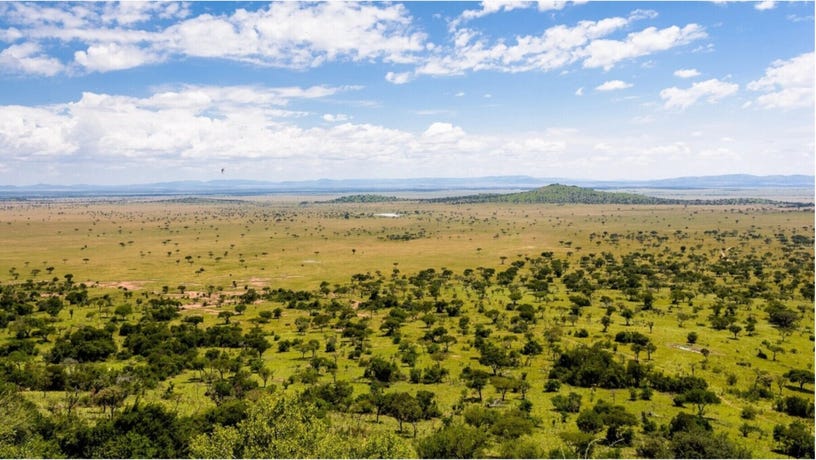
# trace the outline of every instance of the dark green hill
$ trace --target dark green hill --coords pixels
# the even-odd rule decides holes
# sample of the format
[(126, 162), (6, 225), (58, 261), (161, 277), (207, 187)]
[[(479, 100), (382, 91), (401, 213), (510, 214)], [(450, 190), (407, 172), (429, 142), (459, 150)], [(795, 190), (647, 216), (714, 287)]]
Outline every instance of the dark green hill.
[(616, 192), (604, 192), (582, 187), (553, 184), (528, 191), (506, 194), (484, 194), (434, 199), (430, 201), (453, 203), (514, 203), (565, 204), (622, 204), (655, 205), (675, 205), (679, 204), (696, 205), (727, 205), (770, 204), (788, 206), (808, 206), (812, 204), (779, 202), (765, 199), (742, 198), (707, 200), (690, 200), (659, 198), (630, 193)]
[(483, 194), (471, 196), (454, 197), (441, 199), (437, 201), (459, 203), (532, 203), (565, 204), (670, 204), (677, 200), (670, 200), (629, 193), (613, 192), (602, 192), (587, 188), (557, 184), (553, 184), (524, 192), (505, 194)]
[(387, 196), (372, 194), (359, 194), (353, 195), (343, 196), (330, 201), (330, 203), (373, 203), (388, 202), (399, 201), (399, 198), (392, 196)]

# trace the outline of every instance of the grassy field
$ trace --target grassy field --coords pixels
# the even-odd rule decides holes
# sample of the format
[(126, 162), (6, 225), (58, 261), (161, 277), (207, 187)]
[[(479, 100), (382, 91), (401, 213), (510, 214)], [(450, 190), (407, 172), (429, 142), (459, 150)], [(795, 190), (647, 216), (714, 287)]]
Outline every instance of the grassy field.
[[(509, 288), (494, 285), (483, 299), (458, 281), (465, 270), (481, 267), (504, 271), (515, 261), (528, 262), (548, 251), (570, 263), (565, 274), (584, 269), (606, 252), (615, 258), (634, 253), (650, 255), (655, 263), (668, 263), (678, 254), (692, 263), (714, 264), (764, 256), (775, 264), (744, 278), (723, 273), (715, 283), (726, 286), (768, 281), (770, 292), (777, 292), (772, 273), (778, 271), (782, 283), (788, 282), (785, 245), (795, 234), (811, 239), (797, 250), (807, 253), (809, 264), (797, 268), (806, 282), (813, 284), (814, 211), (760, 207), (580, 205), (454, 205), (413, 202), (354, 204), (286, 202), (259, 197), (239, 199), (127, 200), (93, 201), (72, 200), (0, 202), (0, 283), (9, 284), (66, 277), (87, 285), (92, 300), (107, 295), (112, 301), (62, 309), (57, 318), (55, 337), (86, 323), (102, 328), (112, 315), (112, 308), (133, 298), (163, 295), (182, 301), (181, 316), (203, 315), (202, 329), (224, 322), (218, 313), (235, 310), (235, 298), (251, 289), (261, 292), (280, 288), (316, 292), (322, 302), (333, 300), (356, 307), (368, 298), (350, 282), (354, 274), (368, 274), (396, 290), (401, 301), (412, 296), (407, 280), (423, 269), (450, 270), (454, 277), (441, 288), (440, 299), (462, 299), (462, 314), (470, 317), (470, 335), (459, 333), (458, 318), (439, 314), (433, 327), (444, 326), (457, 339), (440, 363), (450, 373), (442, 384), (413, 384), (404, 379), (390, 386), (394, 391), (434, 391), (443, 414), (450, 414), (462, 399), (473, 401), (476, 394), (465, 387), (460, 375), (465, 366), (479, 366), (471, 330), (479, 324), (495, 329), (494, 336), (519, 349), (524, 335), (509, 332)], [(649, 361), (642, 352), (638, 359), (667, 374), (702, 376), (722, 401), (707, 408), (706, 415), (713, 425), (760, 457), (777, 457), (772, 428), (795, 419), (773, 409), (774, 399), (747, 400), (738, 392), (753, 387), (763, 371), (774, 378), (791, 369), (813, 369), (813, 303), (798, 292), (802, 284), (778, 299), (800, 315), (797, 329), (782, 333), (766, 321), (766, 298), (753, 297), (738, 305), (739, 325), (752, 315), (758, 319), (753, 335), (712, 329), (707, 318), (718, 294), (698, 291), (692, 298), (673, 303), (669, 280), (646, 277), (642, 288), (654, 291), (653, 309), (641, 310), (643, 299), (634, 299), (619, 290), (597, 289), (578, 319), (565, 319), (571, 307), (570, 291), (558, 278), (549, 284), (549, 292), (542, 298), (523, 288), (518, 303), (534, 305), (537, 321), (528, 331), (541, 341), (548, 331), (559, 330), (561, 350), (612, 339), (619, 331), (639, 331), (657, 346)], [(332, 327), (296, 332), (295, 319), (309, 313), (274, 301), (260, 299), (229, 320), (248, 330), (263, 312), (282, 307), (281, 317), (260, 325), (273, 346), (262, 355), (273, 374), (269, 384), (293, 393), (308, 386), (289, 379), (309, 366), (309, 359), (294, 349), (279, 354), (276, 341), (315, 338), (322, 344), (317, 356), (332, 356), (322, 350), (329, 337), (340, 337)], [(548, 349), (525, 364), (505, 371), (518, 379), (524, 373), (531, 387), (526, 395), (539, 422), (531, 438), (547, 451), (563, 446), (557, 433), (575, 430), (575, 413), (563, 419), (550, 402), (555, 394), (542, 391), (556, 355)], [(671, 394), (656, 391), (651, 400), (631, 399), (628, 389), (579, 388), (563, 385), (559, 394), (580, 393), (584, 409), (601, 400), (621, 404), (638, 417), (644, 412), (658, 424), (667, 424), (681, 409), (673, 404)], [(144, 395), (144, 399), (161, 402), (184, 414), (196, 414), (213, 405), (199, 371), (185, 370)], [(356, 310), (359, 318), (370, 318), (371, 337), (362, 361), (378, 356), (399, 362), (398, 346), (379, 331), (387, 311)], [(369, 390), (359, 359), (348, 359), (342, 346), (335, 377), (323, 375), (319, 381), (351, 381), (358, 395)], [(770, 389), (779, 396), (802, 395), (813, 401), (813, 382), (800, 388), (776, 377)], [(402, 340), (418, 343), (429, 328), (418, 317), (407, 321), (401, 329)], [(520, 394), (508, 394), (504, 402), (490, 384), (483, 389), (484, 402), (507, 408), (518, 404)], [(26, 392), (45, 412), (59, 405), (64, 393)], [(605, 333), (600, 321), (607, 309), (599, 300), (606, 295), (618, 309)], [(766, 340), (782, 348), (775, 359), (756, 357)], [(629, 345), (615, 344), (613, 351), (621, 363), (636, 358)], [(373, 424), (373, 417), (335, 414), (340, 423)], [(443, 424), (439, 418), (418, 424), (420, 438)], [(424, 369), (435, 363), (431, 354), (421, 351), (415, 367)], [(396, 420), (382, 416), (376, 429), (397, 429)], [(619, 312), (626, 307), (636, 311), (628, 326)], [(756, 408), (756, 417), (748, 421), (740, 415), (747, 406)], [(99, 408), (89, 406), (83, 409), (89, 417), (101, 416)], [(744, 436), (739, 429), (747, 423), (758, 428)], [(692, 330), (700, 335), (695, 345), (686, 342)], [(636, 455), (631, 447), (620, 451), (625, 458)], [(0, 332), (1, 342), (12, 337), (9, 329)], [(484, 312), (496, 309), (498, 319), (490, 319)], [(500, 456), (496, 445), (484, 454)], [(42, 342), (37, 347), (47, 351), (50, 342)], [(396, 213), (400, 217), (379, 217), (385, 213)], [(140, 317), (138, 307), (128, 320)], [(126, 363), (110, 359), (111, 367)]]

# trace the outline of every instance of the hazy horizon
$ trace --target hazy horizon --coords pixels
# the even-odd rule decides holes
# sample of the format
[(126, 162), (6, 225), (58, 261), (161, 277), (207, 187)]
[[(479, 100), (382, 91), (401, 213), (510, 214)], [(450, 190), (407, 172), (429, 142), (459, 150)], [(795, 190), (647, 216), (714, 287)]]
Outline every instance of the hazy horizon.
[(774, 175), (814, 174), (814, 22), (812, 2), (496, 2), (315, 3), (157, 3), (0, 3), (0, 172), (6, 185), (123, 185), (178, 181), (244, 180), (293, 181), (354, 178), (391, 179), (508, 176), (581, 178), (576, 180), (638, 180), (731, 174)]
[[(762, 176), (736, 173), (727, 175), (667, 177), (634, 180), (626, 179), (601, 179), (574, 177), (540, 177), (521, 175), (464, 177), (417, 177), (371, 178), (352, 177), (344, 178), (322, 178), (302, 180), (274, 180), (231, 178), (219, 178), (202, 180), (192, 179), (187, 180), (135, 183), (105, 184), (76, 183), (70, 184), (43, 183), (15, 185), (0, 183), (0, 187), (25, 189), (41, 187), (78, 188), (86, 187), (103, 189), (107, 188), (150, 187), (191, 184), (210, 185), (218, 184), (227, 188), (245, 186), (270, 187), (292, 185), (317, 185), (324, 183), (352, 186), (381, 188), (391, 184), (403, 184), (407, 187), (411, 184), (424, 184), (434, 190), (455, 189), (467, 189), (472, 185), (475, 190), (498, 188), (517, 189), (527, 189), (531, 186), (535, 186), (562, 183), (566, 185), (599, 186), (649, 188), (653, 187), (662, 188), (724, 188), (805, 188), (809, 187), (803, 181), (814, 182), (816, 176), (803, 174)], [(791, 182), (785, 183), (788, 178)]]

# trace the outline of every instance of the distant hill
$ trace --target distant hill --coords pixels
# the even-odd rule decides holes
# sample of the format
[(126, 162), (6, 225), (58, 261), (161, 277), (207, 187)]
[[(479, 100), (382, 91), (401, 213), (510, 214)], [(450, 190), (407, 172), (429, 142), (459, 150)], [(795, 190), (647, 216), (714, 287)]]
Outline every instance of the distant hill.
[(670, 204), (713, 205), (772, 204), (794, 206), (801, 206), (806, 204), (798, 203), (777, 202), (765, 199), (743, 198), (704, 200), (688, 200), (660, 198), (630, 193), (598, 191), (590, 188), (557, 184), (553, 184), (524, 192), (501, 194), (483, 194), (457, 197), (439, 198), (428, 201), (454, 203), (529, 203), (552, 204), (589, 204), (666, 205)]
[(328, 201), (331, 203), (378, 203), (399, 201), (400, 199), (394, 196), (387, 196), (372, 194), (359, 194), (344, 196)]

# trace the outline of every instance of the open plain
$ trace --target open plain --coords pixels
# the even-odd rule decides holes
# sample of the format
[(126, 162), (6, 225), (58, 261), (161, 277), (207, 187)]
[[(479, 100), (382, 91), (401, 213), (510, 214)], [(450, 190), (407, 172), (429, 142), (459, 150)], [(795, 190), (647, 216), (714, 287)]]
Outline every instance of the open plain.
[[(433, 447), (434, 436), (468, 436), (466, 429), (479, 428), (483, 441), (467, 454), (485, 456), (656, 457), (692, 455), (694, 442), (677, 435), (684, 413), (706, 425), (705, 434), (722, 446), (721, 456), (778, 457), (797, 453), (783, 434), (802, 424), (813, 448), (813, 209), (768, 206), (453, 204), (412, 201), (339, 203), (245, 197), (3, 201), (0, 205), (0, 286), (3, 294), (0, 344), (1, 382), (35, 405), (16, 408), (22, 414), (33, 410), (56, 425), (78, 416), (89, 434), (104, 423), (113, 424), (140, 404), (161, 407), (175, 419), (192, 421), (172, 451), (148, 450), (113, 428), (105, 436), (133, 441), (75, 441), (49, 432), (25, 417), (0, 437), (4, 453), (11, 456), (248, 456), (249, 450), (209, 451), (232, 425), (226, 406), (243, 416), (268, 393), (316, 405), (338, 433), (380, 433), (403, 450), (374, 450), (374, 456), (442, 456)], [(113, 342), (110, 352), (76, 356), (81, 330), (99, 331)], [(609, 360), (593, 365), (581, 352)], [(32, 436), (15, 442), (14, 429)], [(402, 393), (415, 403), (396, 403)]]

